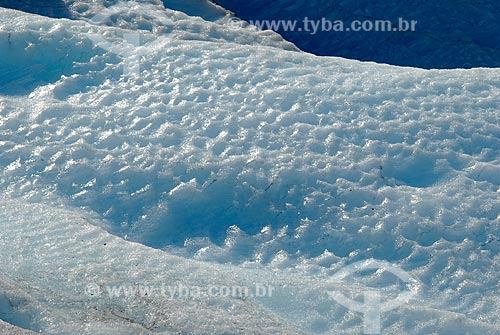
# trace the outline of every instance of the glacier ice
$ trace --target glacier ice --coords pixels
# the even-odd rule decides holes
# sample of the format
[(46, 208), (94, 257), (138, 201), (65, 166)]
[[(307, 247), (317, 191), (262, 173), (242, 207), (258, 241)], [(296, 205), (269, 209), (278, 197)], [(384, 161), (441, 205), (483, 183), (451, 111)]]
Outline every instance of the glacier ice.
[[(327, 273), (310, 274), (301, 270), (282, 270), (251, 266), (236, 268), (232, 265), (221, 265), (182, 258), (110, 235), (98, 227), (99, 223), (80, 210), (70, 210), (16, 200), (0, 201), (0, 223), (4, 229), (0, 235), (2, 257), (0, 266), (10, 279), (0, 279), (0, 315), (8, 314), (2, 301), (7, 301), (13, 311), (9, 320), (34, 330), (41, 330), (46, 334), (179, 334), (290, 334), (327, 333), (358, 334), (360, 330), (357, 317), (327, 298), (326, 291), (332, 287)], [(456, 313), (430, 306), (431, 294), (422, 292), (416, 303), (386, 314), (384, 333), (429, 334), (431, 329), (439, 330), (439, 334), (497, 334), (498, 327), (485, 321), (468, 318), (461, 311)], [(170, 299), (168, 294), (134, 295), (109, 295), (108, 285), (137, 285), (160, 288), (164, 285), (171, 287), (207, 287), (219, 285), (250, 286), (261, 283), (275, 288), (272, 295), (263, 297), (189, 296)], [(88, 291), (95, 286), (99, 291)]]
[[(295, 50), (276, 35), (244, 29), (231, 31), (220, 21), (210, 22), (162, 7), (162, 3), (148, 2), (143, 9), (164, 10), (147, 20), (122, 7), (118, 16), (100, 26), (90, 22), (99, 10), (88, 6), (79, 20), (52, 19), (0, 8), (0, 190), (0, 320), (47, 334), (99, 334), (206, 333), (283, 334), (319, 333), (356, 334), (363, 328), (360, 316), (327, 299), (328, 277), (347, 264), (369, 258), (385, 259), (408, 272), (421, 283), (416, 300), (383, 316), (384, 334), (498, 334), (499, 220), (500, 74), (498, 69), (429, 71), (309, 55)], [(214, 298), (189, 301), (138, 297), (100, 300), (85, 294), (86, 285), (135, 284), (158, 286), (166, 282), (205, 287), (213, 283), (252, 285), (261, 281), (277, 287), (274, 297), (243, 299)], [(136, 32), (149, 47), (145, 54), (138, 45), (139, 75), (124, 76), (125, 59), (92, 43), (89, 34), (99, 34), (118, 45), (125, 33)], [(375, 275), (374, 282), (386, 280)]]
[(0, 331), (2, 331), (2, 334), (11, 335), (32, 335), (37, 334), (31, 331), (17, 327), (0, 320)]

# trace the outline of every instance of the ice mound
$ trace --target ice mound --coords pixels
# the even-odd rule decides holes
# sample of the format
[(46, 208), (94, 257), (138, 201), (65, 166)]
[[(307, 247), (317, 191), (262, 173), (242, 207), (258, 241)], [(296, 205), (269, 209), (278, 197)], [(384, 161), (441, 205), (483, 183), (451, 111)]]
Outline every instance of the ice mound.
[[(158, 34), (162, 21), (142, 30), (141, 17), (125, 10), (103, 23), (51, 19), (0, 9), (0, 83), (0, 187), (3, 199), (0, 206), (2, 288), (10, 301), (21, 301), (13, 312), (0, 302), (0, 318), (20, 326), (53, 334), (245, 333), (319, 333), (356, 334), (362, 330), (360, 318), (325, 296), (329, 276), (344, 265), (369, 258), (384, 259), (407, 270), (421, 285), (416, 301), (384, 315), (384, 334), (498, 334), (499, 225), (500, 69), (432, 71), (386, 66), (288, 51), (264, 43), (261, 35), (246, 29), (231, 31), (219, 24), (171, 11), (171, 18), (191, 29)], [(100, 300), (84, 295), (86, 284), (131, 283), (158, 285), (165, 281), (205, 286), (213, 281), (227, 283), (254, 283), (261, 280), (280, 288), (272, 299), (220, 299), (189, 302), (160, 299)], [(140, 31), (141, 45), (124, 47), (123, 35)], [(112, 50), (92, 43), (96, 33), (117, 47)], [(123, 74), (131, 56), (139, 60), (132, 73)]]
[[(111, 7), (119, 3), (119, 0), (94, 1), (90, 0), (46, 0), (42, 2), (34, 0), (25, 0), (21, 1), (13, 0), (0, 0), (0, 7), (2, 7), (24, 11), (30, 13), (46, 16), (60, 18), (76, 18), (81, 17), (82, 13), (99, 8)], [(211, 21), (216, 21), (227, 15), (228, 11), (208, 0), (167, 0), (163, 1), (159, 0), (139, 0), (138, 2), (142, 4), (154, 4), (158, 5), (163, 3), (165, 7), (183, 12), (191, 16), (197, 16), (202, 17), (206, 20)]]
[(217, 22), (223, 24), (225, 20), (223, 20), (229, 16), (233, 16), (229, 11), (217, 5), (209, 0), (142, 0), (134, 1), (112, 0), (101, 1), (83, 0), (63, 0), (66, 6), (71, 12), (73, 18), (89, 17), (89, 14), (93, 15), (102, 12), (103, 8), (110, 8), (122, 3), (128, 3), (129, 6), (132, 3), (140, 4), (141, 6), (153, 5), (158, 6), (158, 12), (160, 12), (164, 9), (179, 11), (191, 17), (192, 20), (195, 17), (200, 17), (207, 21)]
[[(114, 26), (133, 30), (153, 32), (155, 35), (173, 37), (180, 39), (184, 39), (208, 41), (214, 40), (244, 44), (257, 44), (298, 51), (297, 47), (284, 39), (277, 33), (270, 31), (257, 31), (247, 23), (236, 18), (233, 14), (219, 6), (207, 0), (171, 0), (167, 1), (153, 0), (126, 1), (120, 0), (93, 1), (89, 0), (55, 0), (47, 1), (40, 5), (36, 2), (32, 1), (23, 2), (7, 0), (0, 0), (0, 6), (50, 16), (47, 12), (56, 13), (52, 16), (88, 21), (93, 24)], [(232, 27), (239, 22), (239, 30)], [(16, 14), (10, 12), (15, 22)], [(7, 26), (4, 30), (8, 31), (12, 28)], [(37, 18), (38, 24), (44, 24), (39, 22), (42, 18)]]

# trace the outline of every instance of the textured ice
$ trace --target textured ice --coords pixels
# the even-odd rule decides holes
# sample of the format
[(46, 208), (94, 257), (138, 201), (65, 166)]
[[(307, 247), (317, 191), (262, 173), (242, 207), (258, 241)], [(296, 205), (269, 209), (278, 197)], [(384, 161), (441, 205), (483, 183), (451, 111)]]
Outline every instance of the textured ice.
[[(237, 19), (232, 13), (207, 0), (170, 0), (166, 1), (156, 0), (129, 1), (111, 0), (102, 1), (82, 0), (51, 0), (40, 3), (30, 0), (21, 2), (14, 0), (0, 0), (0, 7), (11, 8), (46, 15), (53, 14), (53, 16), (77, 19), (85, 19), (95, 23), (142, 31), (150, 31), (157, 35), (165, 35), (179, 39), (191, 39), (209, 41), (214, 40), (245, 44), (259, 44), (281, 48), (288, 50), (298, 50), (293, 44), (285, 40), (275, 32), (269, 31), (256, 32), (250, 25), (242, 21), (241, 25), (242, 29), (235, 31), (228, 28), (228, 19), (233, 23)], [(99, 17), (105, 18), (100, 23)], [(7, 31), (13, 27), (7, 26)]]
[[(86, 334), (90, 335), (133, 334), (298, 334), (314, 333), (358, 334), (360, 330), (358, 318), (326, 297), (325, 291), (334, 287), (325, 273), (317, 273), (313, 276), (301, 271), (282, 271), (251, 267), (236, 269), (230, 265), (218, 265), (181, 258), (109, 235), (96, 226), (96, 222), (82, 211), (70, 211), (37, 204), (29, 204), (17, 200), (0, 202), (0, 223), (4, 229), (0, 235), (2, 249), (1, 268), (11, 279), (0, 279), (0, 314), (9, 321), (48, 334)], [(499, 328), (485, 321), (468, 318), (462, 312), (454, 313), (429, 306), (431, 300), (436, 299), (425, 293), (420, 302), (387, 314), (384, 333), (435, 334), (497, 334)], [(154, 287), (183, 285), (187, 287), (205, 287), (221, 285), (251, 286), (262, 282), (275, 288), (273, 296), (259, 298), (211, 297), (170, 299), (159, 295), (145, 296), (137, 295), (105, 298), (106, 285), (141, 285)], [(89, 296), (85, 290), (90, 284), (102, 288), (103, 296)]]
[[(46, 16), (61, 18), (76, 18), (81, 17), (82, 13), (88, 12), (100, 8), (111, 7), (117, 4), (120, 0), (108, 0), (99, 2), (90, 0), (46, 0), (42, 2), (34, 0), (25, 0), (21, 1), (13, 0), (0, 0), (0, 6)], [(208, 0), (138, 0), (142, 4), (163, 4), (170, 9), (181, 11), (191, 16), (198, 16), (210, 21), (216, 21), (227, 15), (228, 11)]]
[[(96, 24), (107, 25), (116, 25), (122, 28), (136, 30), (145, 41), (151, 41), (160, 36), (165, 39), (213, 41), (243, 44), (259, 44), (289, 50), (296, 50), (294, 45), (285, 41), (277, 34), (269, 31), (257, 33), (251, 29), (229, 30), (224, 24), (224, 18), (218, 23), (207, 22), (199, 18), (190, 17), (181, 12), (165, 9), (162, 4), (154, 3), (136, 3), (132, 5), (122, 2), (106, 7), (98, 3), (91, 6), (84, 2), (76, 2), (77, 9), (73, 9), (80, 19), (88, 20), (93, 25), (82, 25), (81, 21), (66, 22), (61, 20), (57, 23), (47, 21), (45, 17), (32, 17), (29, 23), (22, 19), (19, 13), (11, 11), (2, 13), (3, 21), (0, 26), (2, 37), (2, 59), (0, 63), (0, 93), (11, 94), (29, 93), (40, 83), (54, 82), (62, 75), (69, 75), (78, 70), (74, 63), (89, 63), (90, 57), (100, 54), (98, 45), (92, 45), (91, 35), (96, 34)], [(118, 36), (114, 37), (121, 41), (125, 31), (118, 31)], [(81, 36), (72, 36), (74, 29), (78, 29)], [(35, 49), (36, 44), (40, 42), (44, 50)], [(71, 44), (66, 44), (68, 37), (72, 39)]]
[(112, 284), (127, 284), (139, 282), (143, 285), (175, 285), (179, 283), (188, 287), (240, 283), (244, 280), (242, 275), (232, 275), (233, 268), (223, 266), (217, 267), (177, 257), (114, 237), (91, 225), (92, 221), (81, 213), (71, 212), (40, 205), (30, 205), (17, 202), (1, 202), (0, 207), (2, 228), (6, 229), (0, 235), (0, 241), (4, 246), (8, 243), (10, 247), (2, 250), (1, 268), (12, 278), (17, 278), (16, 283), (5, 284), (2, 280), (2, 297), (14, 308), (25, 311), (31, 327), (49, 334), (154, 334), (208, 334), (302, 334), (297, 329), (288, 325), (271, 311), (250, 300), (233, 298), (189, 299), (166, 299), (158, 296), (146, 297), (116, 297), (112, 299), (101, 299), (85, 294), (85, 288), (89, 283), (103, 287)]
[(1, 331), (3, 335), (32, 335), (36, 334), (36, 333), (20, 328), (13, 326), (5, 322), (0, 320), (0, 331)]
[[(500, 69), (429, 71), (365, 63), (283, 50), (283, 42), (249, 30), (230, 31), (222, 24), (168, 10), (148, 29), (140, 28), (142, 19), (130, 8), (103, 25), (92, 24), (93, 10), (77, 21), (49, 19), (0, 8), (0, 187), (3, 196), (0, 205), (0, 320), (47, 334), (148, 334), (153, 333), (226, 334), (315, 333), (359, 334), (362, 328), (360, 315), (347, 310), (325, 296), (329, 276), (346, 264), (373, 257), (390, 261), (407, 271), (422, 284), (414, 302), (384, 315), (384, 334), (499, 334), (499, 249)], [(261, 281), (277, 286), (279, 292), (271, 299), (224, 299), (185, 301), (159, 299), (105, 300), (84, 296), (87, 284), (133, 283), (156, 285), (167, 282), (205, 286), (213, 282), (250, 284)], [(143, 41), (150, 42), (147, 54), (137, 47), (141, 62), (138, 76), (123, 76), (125, 59), (93, 44), (88, 33), (97, 33), (114, 42), (139, 28)], [(177, 22), (171, 32), (159, 33), (164, 18)]]

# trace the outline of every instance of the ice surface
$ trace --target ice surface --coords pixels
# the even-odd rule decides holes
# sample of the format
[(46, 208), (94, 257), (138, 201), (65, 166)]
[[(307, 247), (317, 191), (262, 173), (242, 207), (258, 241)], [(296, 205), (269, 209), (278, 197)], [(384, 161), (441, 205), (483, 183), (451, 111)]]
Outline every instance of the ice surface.
[[(99, 25), (90, 20), (98, 13), (93, 8), (79, 20), (55, 20), (0, 8), (0, 187), (3, 196), (0, 205), (0, 320), (48, 334), (146, 334), (154, 333), (223, 334), (316, 333), (359, 334), (362, 329), (361, 317), (327, 298), (328, 277), (345, 265), (372, 257), (389, 261), (409, 272), (420, 284), (416, 299), (406, 306), (383, 315), (384, 334), (499, 334), (499, 229), (500, 69), (429, 71), (323, 57), (283, 50), (283, 42), (247, 29), (233, 31), (223, 25), (165, 9), (161, 17), (150, 14), (154, 4), (146, 4), (142, 14), (155, 16), (147, 20), (120, 6), (120, 13)], [(128, 284), (159, 285), (166, 282), (198, 285), (265, 282), (279, 288), (270, 299), (205, 299), (190, 301), (155, 298), (97, 299), (85, 295), (86, 285)], [(123, 75), (128, 60), (91, 42), (90, 34), (97, 34), (118, 45), (125, 34), (140, 31), (142, 46), (118, 47), (125, 55), (138, 57), (137, 74)]]
[[(28, 205), (17, 201), (0, 203), (1, 223), (4, 230), (0, 235), (2, 250), (1, 267), (9, 277), (17, 279), (15, 288), (2, 284), (4, 299), (10, 301), (12, 308), (26, 311), (32, 315), (30, 327), (42, 329), (46, 334), (174, 334), (238, 333), (245, 334), (301, 334), (292, 326), (285, 325), (284, 321), (252, 300), (231, 298), (193, 299), (169, 299), (157, 296), (145, 297), (125, 297), (108, 299), (86, 295), (86, 287), (91, 284), (100, 286), (139, 283), (143, 285), (175, 285), (179, 283), (188, 287), (236, 283), (240, 283), (242, 276), (229, 276), (233, 269), (226, 267), (217, 267), (168, 255), (163, 252), (125, 241), (110, 235), (91, 225), (91, 220), (83, 214), (39, 205)], [(21, 290), (27, 298), (22, 299)]]
[[(42, 5), (34, 5), (35, 1), (0, 0), (0, 7), (11, 8), (39, 14), (53, 13), (53, 16), (83, 20), (87, 20), (94, 24), (117, 26), (122, 28), (143, 31), (150, 31), (157, 35), (173, 36), (179, 39), (191, 39), (207, 41), (213, 40), (247, 44), (258, 44), (276, 47), (288, 50), (298, 50), (293, 44), (285, 40), (277, 33), (270, 31), (256, 32), (254, 28), (243, 21), (238, 25), (242, 28), (235, 30), (229, 28), (228, 24), (233, 24), (239, 20), (230, 12), (207, 0), (170, 0), (166, 1), (156, 0), (127, 1), (111, 0), (102, 1), (82, 0), (56, 0), (44, 1)], [(44, 24), (40, 22), (44, 18), (37, 18), (38, 24)], [(10, 13), (15, 21), (16, 14)], [(8, 25), (5, 30), (11, 30)]]
[[(120, 2), (116, 0), (108, 0), (99, 2), (90, 0), (46, 0), (41, 2), (34, 0), (25, 0), (21, 1), (15, 0), (0, 0), (0, 7), (15, 9), (27, 12), (51, 17), (64, 18), (79, 18), (83, 12), (88, 12), (89, 10), (101, 7), (110, 7)], [(228, 11), (208, 0), (167, 0), (163, 1), (159, 0), (138, 0), (142, 4), (159, 4), (164, 3), (165, 7), (171, 9), (181, 11), (191, 16), (198, 16), (210, 21), (215, 21), (219, 20), (227, 15)]]
[(192, 0), (188, 1), (184, 0), (164, 0), (163, 2), (166, 8), (182, 11), (190, 16), (194, 16), (201, 17), (208, 21), (218, 21), (222, 19), (230, 13), (227, 10), (219, 6), (208, 0)]
[[(358, 318), (327, 298), (324, 291), (334, 286), (324, 274), (308, 275), (301, 271), (270, 271), (260, 267), (239, 267), (236, 272), (234, 266), (205, 263), (178, 257), (112, 236), (95, 226), (99, 223), (81, 211), (70, 211), (16, 200), (0, 202), (0, 223), (4, 229), (0, 234), (2, 256), (0, 265), (4, 272), (15, 281), (0, 279), (0, 315), (12, 316), (7, 320), (47, 334), (87, 334), (91, 335), (134, 334), (299, 334), (314, 333), (359, 334)], [(431, 329), (440, 334), (497, 334), (498, 327), (468, 318), (462, 314), (424, 307), (432, 297), (420, 296), (420, 303), (389, 313), (385, 322), (387, 334), (430, 334)], [(250, 286), (262, 283), (276, 288), (271, 297), (248, 296), (242, 298), (218, 296), (169, 299), (168, 295), (152, 295), (106, 296), (108, 285), (138, 285), (159, 288), (163, 285), (203, 288), (220, 285)], [(96, 286), (101, 290), (91, 296), (88, 288)]]
[(11, 325), (0, 320), (0, 331), (1, 331), (3, 335), (32, 335), (36, 334), (36, 333), (20, 328)]

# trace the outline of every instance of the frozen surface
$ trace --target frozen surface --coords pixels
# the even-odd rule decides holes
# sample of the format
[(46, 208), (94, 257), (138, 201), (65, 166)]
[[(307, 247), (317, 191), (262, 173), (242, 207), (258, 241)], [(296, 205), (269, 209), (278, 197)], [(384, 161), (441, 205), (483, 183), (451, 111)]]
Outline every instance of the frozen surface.
[[(15, 9), (35, 14), (59, 18), (76, 18), (80, 17), (82, 13), (92, 8), (105, 7), (110, 7), (119, 3), (119, 0), (94, 1), (90, 0), (47, 0), (43, 1), (31, 0), (0, 0), (0, 7)], [(171, 9), (181, 11), (191, 16), (198, 16), (210, 21), (217, 21), (228, 14), (228, 11), (208, 0), (138, 0), (142, 4), (159, 4), (164, 3), (165, 7)]]
[[(328, 289), (344, 289), (330, 282), (326, 273), (309, 274), (303, 270), (282, 270), (251, 266), (236, 268), (230, 265), (220, 265), (194, 261), (178, 257), (112, 236), (94, 225), (99, 224), (81, 211), (70, 211), (16, 200), (0, 202), (0, 223), (4, 229), (0, 235), (2, 257), (0, 265), (10, 279), (0, 279), (1, 289), (0, 315), (10, 315), (9, 321), (51, 334), (107, 335), (118, 334), (285, 334), (289, 335), (311, 333), (360, 334), (359, 317), (350, 313), (325, 295)], [(416, 303), (389, 313), (384, 322), (384, 334), (431, 334), (433, 330), (438, 334), (498, 334), (499, 328), (490, 323), (469, 318), (462, 313), (453, 313), (431, 306), (438, 300), (427, 292), (421, 292)], [(106, 296), (108, 286), (134, 285), (159, 289), (164, 285), (169, 287), (252, 286), (260, 283), (274, 287), (273, 295), (266, 297), (248, 296), (242, 297), (202, 296), (170, 298), (168, 294)], [(98, 287), (99, 291), (90, 291), (89, 287)], [(337, 269), (344, 262), (340, 261), (333, 269)], [(376, 276), (372, 280), (380, 283), (381, 279)]]
[[(374, 61), (381, 63), (429, 68), (500, 67), (500, 4), (497, 0), (464, 0), (460, 1), (450, 0), (422, 1), (414, 0), (408, 1), (332, 0), (216, 0), (216, 2), (233, 11), (241, 18), (247, 20), (298, 20), (297, 29), (292, 30), (281, 27), (277, 31), (287, 39), (293, 42), (303, 50), (320, 55), (338, 56), (361, 60)], [(348, 28), (353, 20), (389, 20), (397, 24), (399, 18), (418, 21), (416, 32), (351, 32), (320, 31), (314, 34), (304, 28), (302, 22), (304, 18), (321, 22), (322, 18), (332, 21), (342, 20)]]
[(0, 320), (0, 330), (2, 334), (3, 335), (35, 335), (36, 333), (17, 327), (11, 325), (5, 322)]
[(0, 7), (11, 8), (32, 13), (76, 20), (85, 20), (95, 24), (115, 26), (127, 29), (152, 32), (156, 35), (172, 37), (173, 34), (178, 39), (213, 40), (224, 41), (245, 44), (260, 44), (290, 50), (299, 50), (291, 43), (286, 41), (277, 33), (270, 31), (256, 32), (254, 28), (242, 20), (239, 25), (243, 29), (228, 29), (228, 23), (233, 25), (239, 20), (230, 12), (208, 0), (149, 0), (131, 1), (109, 0), (102, 1), (82, 0), (52, 0), (40, 2), (34, 1), (0, 0)]
[[(242, 276), (230, 275), (233, 269), (226, 267), (218, 267), (168, 255), (163, 252), (125, 241), (110, 235), (91, 225), (91, 220), (79, 212), (71, 212), (40, 205), (29, 205), (17, 202), (1, 202), (0, 207), (2, 228), (6, 229), (0, 235), (2, 250), (1, 268), (16, 282), (7, 285), (2, 280), (3, 297), (13, 309), (23, 310), (33, 329), (41, 329), (48, 334), (103, 334), (206, 334), (302, 334), (298, 330), (285, 324), (283, 320), (253, 300), (231, 298), (191, 299), (168, 299), (163, 296), (140, 297), (136, 296), (106, 298), (104, 286), (137, 283), (159, 287), (166, 285), (204, 286), (221, 284), (242, 283)], [(86, 290), (89, 284), (104, 288), (101, 296), (90, 296)]]
[[(284, 50), (287, 44), (275, 36), (247, 29), (230, 30), (219, 22), (209, 22), (164, 8), (161, 16), (151, 13), (162, 4), (147, 3), (141, 8), (143, 17), (123, 7), (98, 25), (91, 20), (98, 12), (91, 8), (77, 20), (55, 20), (0, 8), (0, 130), (0, 320), (47, 334), (302, 334), (359, 334), (362, 328), (361, 317), (328, 299), (329, 276), (345, 265), (372, 257), (389, 261), (409, 272), (420, 283), (415, 301), (383, 316), (384, 334), (499, 334), (500, 166), (500, 69), (429, 71), (365, 63)], [(115, 300), (85, 296), (86, 285), (128, 284), (159, 285), (166, 282), (205, 287), (212, 283), (272, 284), (280, 289), (270, 299), (204, 299), (192, 301), (137, 297)], [(139, 31), (142, 45), (120, 45), (125, 34)], [(91, 37), (97, 34), (117, 46), (112, 52), (93, 43)], [(115, 53), (139, 58), (133, 73), (123, 76), (129, 60)], [(386, 278), (376, 275), (367, 282), (385, 283)]]

